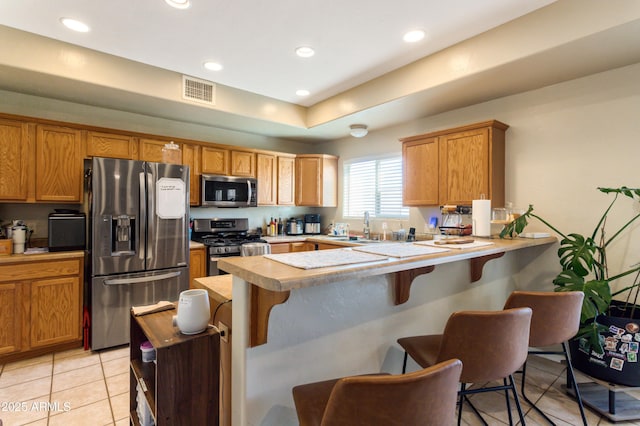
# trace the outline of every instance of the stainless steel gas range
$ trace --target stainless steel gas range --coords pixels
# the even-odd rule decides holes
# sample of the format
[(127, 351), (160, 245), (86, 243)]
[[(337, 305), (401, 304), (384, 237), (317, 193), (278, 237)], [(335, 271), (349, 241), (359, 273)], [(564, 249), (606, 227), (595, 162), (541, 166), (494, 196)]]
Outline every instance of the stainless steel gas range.
[(241, 248), (243, 244), (252, 243), (267, 243), (261, 239), (261, 234), (253, 234), (248, 232), (249, 227), (247, 218), (213, 218), (211, 219), (194, 219), (193, 226), (192, 240), (202, 243), (207, 246), (208, 257), (207, 268), (207, 275), (210, 276), (226, 274), (227, 273), (218, 269), (218, 259), (226, 257), (241, 255)]

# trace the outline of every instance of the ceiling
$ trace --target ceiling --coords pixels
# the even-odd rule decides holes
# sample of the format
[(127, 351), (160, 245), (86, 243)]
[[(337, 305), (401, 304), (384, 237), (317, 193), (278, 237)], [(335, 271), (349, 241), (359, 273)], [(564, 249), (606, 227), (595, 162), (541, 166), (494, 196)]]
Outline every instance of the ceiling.
[[(215, 108), (157, 103), (151, 106), (143, 99), (145, 94), (124, 89), (120, 97), (128, 110), (210, 124), (273, 136), (302, 140), (317, 141), (347, 136), (349, 123), (363, 122), (373, 129), (452, 108), (571, 77), (624, 63), (621, 57), (611, 58), (611, 64), (599, 64), (579, 73), (567, 62), (565, 72), (552, 79), (544, 73), (535, 81), (508, 83), (515, 77), (505, 68), (500, 68), (467, 55), (463, 73), (445, 80), (428, 82), (432, 75), (422, 76), (412, 88), (404, 87), (403, 81), (412, 82), (412, 70), (427, 65), (424, 58), (432, 58), (431, 65), (444, 52), (482, 37), (489, 39), (494, 31), (540, 8), (554, 4), (554, 0), (448, 0), (397, 0), (392, 3), (367, 0), (336, 1), (282, 0), (275, 4), (257, 0), (233, 1), (191, 0), (191, 8), (180, 10), (169, 7), (164, 0), (121, 0), (99, 1), (73, 0), (22, 0), (0, 2), (0, 25), (72, 44), (161, 69), (214, 82), (223, 98), (227, 89), (235, 96), (237, 106), (220, 104)], [(588, 41), (589, 33), (534, 47), (514, 44), (513, 51), (522, 50), (519, 58), (501, 58), (502, 63), (536, 59), (536, 55), (549, 54), (560, 46), (583, 42), (586, 48), (599, 40)], [(118, 100), (94, 102), (83, 99), (81, 94), (57, 93), (55, 87), (45, 88), (46, 71), (32, 75), (31, 84), (43, 77), (36, 94), (118, 108)], [(23, 66), (4, 64), (4, 80), (0, 88), (29, 92), (29, 83), (18, 81)], [(59, 23), (62, 16), (82, 20), (92, 29), (86, 33), (72, 32)], [(284, 113), (273, 119), (263, 112), (252, 112), (251, 102), (275, 105)], [(420, 28), (427, 34), (422, 41), (410, 44), (402, 41), (403, 33)], [(298, 58), (293, 50), (302, 45), (314, 47), (316, 54), (310, 58)], [(496, 85), (487, 86), (488, 70), (499, 68), (504, 75)], [(224, 65), (222, 71), (209, 71), (202, 66), (209, 59)], [(442, 90), (456, 85), (466, 87), (466, 99), (457, 95), (458, 91)], [(619, 53), (629, 61), (637, 61), (637, 46), (629, 53)], [(562, 7), (581, 8), (574, 0), (560, 0)], [(619, 28), (617, 23), (593, 29), (593, 33)], [(306, 89), (311, 93), (306, 98), (296, 95), (297, 89)], [(97, 82), (83, 93), (99, 89)], [(555, 51), (557, 58), (565, 57), (564, 51)], [(628, 30), (636, 36), (637, 24)], [(583, 68), (575, 57), (573, 66)], [(479, 91), (467, 89), (477, 83)], [(407, 113), (407, 104), (415, 108)]]

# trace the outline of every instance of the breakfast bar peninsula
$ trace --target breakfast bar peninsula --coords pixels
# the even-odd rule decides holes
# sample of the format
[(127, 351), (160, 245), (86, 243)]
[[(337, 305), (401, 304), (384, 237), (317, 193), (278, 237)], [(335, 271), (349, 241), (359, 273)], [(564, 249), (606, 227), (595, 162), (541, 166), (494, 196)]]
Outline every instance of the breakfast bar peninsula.
[[(539, 238), (487, 239), (476, 238), (473, 243), (437, 245), (433, 242), (367, 244), (339, 249), (245, 257), (229, 257), (219, 260), (219, 267), (232, 275), (232, 417), (233, 426), (298, 425), (291, 392), (292, 386), (342, 376), (380, 372), (399, 374), (402, 367), (402, 351), (395, 343), (397, 338), (409, 335), (439, 333), (452, 311), (501, 309), (509, 293), (515, 289), (549, 290), (554, 272), (548, 265), (555, 264), (555, 237)], [(549, 283), (549, 288), (542, 288), (541, 283)]]

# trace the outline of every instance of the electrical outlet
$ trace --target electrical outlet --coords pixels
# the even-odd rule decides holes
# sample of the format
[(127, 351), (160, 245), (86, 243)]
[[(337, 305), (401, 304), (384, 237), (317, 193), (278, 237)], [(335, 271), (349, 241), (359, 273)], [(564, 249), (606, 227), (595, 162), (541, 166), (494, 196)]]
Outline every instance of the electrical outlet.
[(219, 321), (217, 327), (220, 331), (221, 339), (223, 342), (228, 343), (229, 329), (229, 327), (225, 324)]

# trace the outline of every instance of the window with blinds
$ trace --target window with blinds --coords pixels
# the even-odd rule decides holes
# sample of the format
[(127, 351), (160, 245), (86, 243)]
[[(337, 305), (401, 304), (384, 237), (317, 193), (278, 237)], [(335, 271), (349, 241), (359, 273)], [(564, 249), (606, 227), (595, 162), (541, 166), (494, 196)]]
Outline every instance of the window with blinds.
[(345, 162), (344, 166), (343, 217), (362, 217), (365, 211), (368, 211), (371, 217), (384, 218), (408, 218), (410, 208), (402, 206), (402, 156), (395, 156), (373, 160)]

